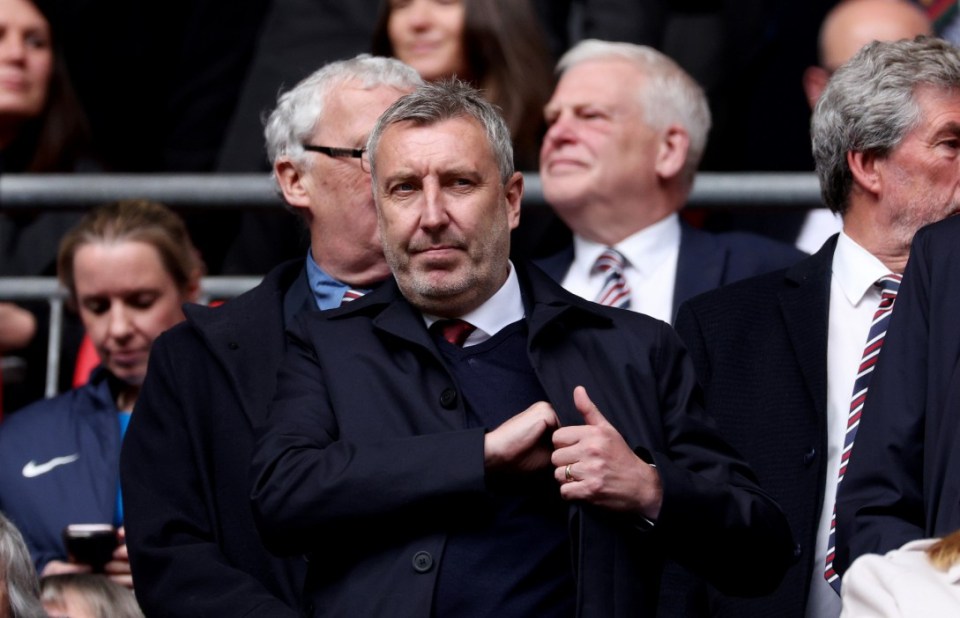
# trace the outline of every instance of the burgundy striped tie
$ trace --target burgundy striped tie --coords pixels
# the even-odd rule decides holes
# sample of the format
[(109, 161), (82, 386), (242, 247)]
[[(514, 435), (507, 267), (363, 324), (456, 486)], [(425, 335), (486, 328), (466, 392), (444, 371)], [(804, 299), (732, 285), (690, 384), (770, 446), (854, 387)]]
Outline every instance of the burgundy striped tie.
[(625, 258), (615, 249), (607, 248), (598, 258), (592, 269), (594, 273), (600, 273), (605, 275), (603, 286), (595, 300), (599, 304), (627, 309), (631, 306), (631, 293), (624, 275)]
[(430, 330), (439, 335), (449, 343), (462, 348), (469, 335), (477, 328), (464, 320), (457, 319), (437, 320), (431, 327)]
[(348, 288), (344, 293), (341, 301), (341, 305), (352, 301), (361, 298), (365, 293), (364, 291), (352, 288)]
[[(891, 274), (879, 279), (875, 285), (881, 289), (881, 299), (873, 319), (855, 380), (840, 463), (837, 485), (838, 490), (846, 472), (875, 364), (880, 353), (901, 280), (901, 275)], [(841, 580), (834, 569), (836, 521), (836, 502), (835, 502), (830, 524), (825, 571), (825, 578), (839, 595)]]

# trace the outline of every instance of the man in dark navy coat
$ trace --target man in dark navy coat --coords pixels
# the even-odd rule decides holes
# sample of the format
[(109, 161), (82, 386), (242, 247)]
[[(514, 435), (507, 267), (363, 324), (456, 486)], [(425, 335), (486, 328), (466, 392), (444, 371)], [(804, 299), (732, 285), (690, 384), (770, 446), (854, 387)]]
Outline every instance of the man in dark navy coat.
[(154, 346), (149, 371), (122, 449), (121, 471), (129, 550), (137, 597), (147, 616), (296, 616), (305, 566), (301, 559), (281, 560), (270, 555), (260, 543), (250, 510), (248, 473), (255, 426), (261, 422), (275, 387), (275, 371), (285, 348), (284, 330), (298, 313), (337, 307), (356, 290), (367, 290), (389, 274), (379, 243), (365, 155), (357, 157), (377, 117), (394, 100), (421, 82), (415, 71), (393, 59), (358, 58), (326, 65), (283, 95), (267, 123), (266, 138), (276, 180), (287, 203), (304, 218), (311, 237), (311, 250), (305, 258), (279, 266), (256, 288), (218, 308), (186, 307), (187, 321), (159, 338)]
[[(592, 40), (581, 42), (562, 57), (557, 67), (561, 78), (544, 112), (549, 126), (541, 152), (540, 172), (545, 199), (574, 236), (554, 253), (544, 250), (536, 263), (568, 290), (590, 300), (597, 300), (606, 279), (597, 259), (608, 250), (615, 250), (624, 261), (623, 273), (632, 293), (629, 308), (671, 323), (678, 306), (688, 298), (736, 280), (791, 265), (806, 255), (794, 248), (759, 236), (741, 233), (713, 235), (682, 223), (678, 214), (685, 203), (706, 144), (711, 116), (703, 90), (675, 62), (649, 47)], [(570, 232), (554, 227), (528, 242), (551, 245)]]
[[(858, 557), (867, 553), (885, 553), (916, 539), (945, 536), (960, 529), (960, 416), (960, 322), (956, 317), (960, 295), (960, 218), (953, 217), (917, 232), (897, 304), (864, 413), (852, 461), (838, 496), (838, 568), (843, 572)], [(960, 131), (955, 129), (955, 137), (960, 140)]]
[[(903, 273), (913, 236), (920, 226), (942, 218), (958, 209), (960, 100), (960, 53), (944, 42), (932, 39), (870, 45), (837, 71), (815, 109), (812, 127), (813, 149), (825, 204), (843, 217), (843, 232), (827, 241), (818, 253), (790, 268), (737, 283), (693, 299), (680, 308), (675, 327), (689, 349), (705, 391), (707, 411), (719, 422), (721, 432), (756, 470), (762, 484), (783, 506), (797, 540), (796, 561), (775, 593), (763, 599), (743, 600), (711, 593), (707, 599), (667, 584), (674, 602), (693, 606), (690, 615), (828, 617), (840, 615), (840, 598), (825, 578), (834, 500), (855, 382), (882, 293), (875, 283), (891, 273)], [(852, 462), (860, 455), (858, 436)]]
[[(473, 88), (455, 82), (425, 86), (398, 101), (380, 118), (369, 143), (381, 235), (394, 280), (340, 310), (299, 315), (278, 381), (277, 393), (255, 452), (253, 498), (260, 531), (273, 550), (309, 554), (305, 612), (319, 616), (653, 616), (663, 557), (670, 554), (726, 591), (759, 594), (775, 586), (792, 553), (792, 539), (780, 509), (755, 484), (752, 473), (706, 422), (692, 368), (670, 326), (643, 315), (595, 304), (568, 293), (535, 268), (509, 262), (510, 231), (519, 220), (524, 177), (514, 171), (509, 133), (500, 115)], [(745, 564), (763, 565), (754, 577), (742, 577)]]

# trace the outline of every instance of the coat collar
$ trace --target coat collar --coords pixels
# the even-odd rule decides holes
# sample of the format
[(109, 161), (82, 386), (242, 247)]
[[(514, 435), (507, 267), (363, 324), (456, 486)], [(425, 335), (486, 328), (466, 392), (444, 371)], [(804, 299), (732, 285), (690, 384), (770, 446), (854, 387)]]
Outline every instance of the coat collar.
[(264, 368), (278, 367), (285, 349), (285, 336), (284, 299), (290, 289), (298, 285), (306, 286), (302, 258), (283, 263), (270, 272), (258, 286), (218, 307), (187, 305), (184, 309), (188, 322), (227, 375), (238, 400), (251, 423), (259, 423), (269, 399), (273, 394), (273, 387), (264, 388)]
[[(523, 260), (514, 260), (523, 297), (529, 331), (529, 341), (533, 342), (545, 332), (557, 327), (570, 327), (587, 323), (598, 325), (613, 324), (606, 312), (611, 310), (585, 300), (568, 292), (535, 266)], [(325, 313), (332, 320), (345, 319), (352, 316), (365, 315), (371, 318), (375, 329), (429, 349), (433, 349), (433, 343), (425, 328), (421, 313), (406, 301), (400, 292), (395, 280), (391, 279), (376, 290), (355, 301)]]

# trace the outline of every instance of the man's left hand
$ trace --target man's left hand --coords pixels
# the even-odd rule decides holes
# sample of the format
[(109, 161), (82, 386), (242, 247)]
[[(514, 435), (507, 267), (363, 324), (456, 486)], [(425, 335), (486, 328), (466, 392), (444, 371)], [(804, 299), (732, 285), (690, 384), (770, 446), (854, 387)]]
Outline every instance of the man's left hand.
[(555, 478), (560, 484), (561, 496), (568, 500), (581, 500), (616, 511), (638, 513), (651, 520), (657, 520), (662, 502), (662, 486), (656, 469), (639, 458), (627, 444), (621, 435), (605, 418), (589, 397), (584, 387), (578, 385), (573, 392), (575, 406), (584, 418), (585, 425), (563, 427), (553, 432), (554, 451), (550, 462), (556, 467)]

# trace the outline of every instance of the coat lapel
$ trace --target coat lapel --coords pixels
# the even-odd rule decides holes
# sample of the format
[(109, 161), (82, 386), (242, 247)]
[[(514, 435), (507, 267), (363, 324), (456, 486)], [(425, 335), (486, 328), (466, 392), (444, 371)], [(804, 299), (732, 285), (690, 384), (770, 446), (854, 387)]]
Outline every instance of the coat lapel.
[(826, 410), (827, 380), (827, 340), (829, 309), (829, 295), (833, 255), (837, 237), (833, 236), (814, 256), (804, 259), (785, 273), (785, 288), (779, 294), (780, 305), (786, 329), (805, 382), (820, 418), (825, 418)]
[(678, 308), (685, 301), (697, 295), (719, 287), (723, 282), (723, 274), (727, 259), (727, 250), (710, 234), (682, 223), (680, 242), (671, 315), (675, 315)]

